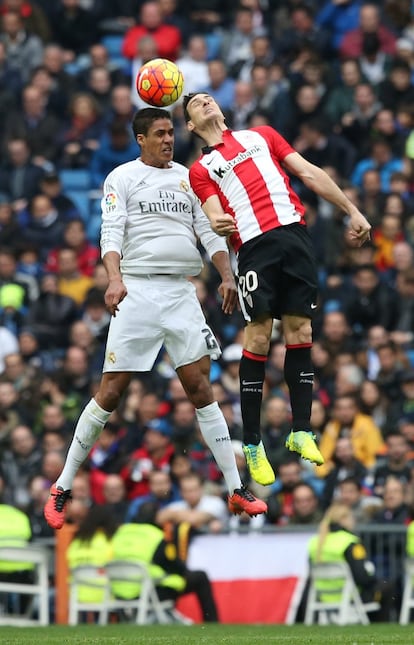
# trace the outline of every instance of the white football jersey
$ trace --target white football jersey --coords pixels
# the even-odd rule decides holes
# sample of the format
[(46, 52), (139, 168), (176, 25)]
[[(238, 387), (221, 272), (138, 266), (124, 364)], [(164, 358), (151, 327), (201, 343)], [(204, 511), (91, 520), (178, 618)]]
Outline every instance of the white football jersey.
[(108, 251), (117, 251), (121, 257), (121, 270), (122, 274), (137, 275), (156, 273), (187, 275), (197, 275), (202, 267), (202, 259), (197, 247), (197, 236), (211, 258), (217, 251), (227, 251), (226, 240), (212, 232), (210, 224), (190, 186), (188, 170), (185, 166), (172, 161), (170, 167), (162, 169), (147, 165), (139, 159), (120, 165), (109, 174), (104, 183), (104, 194), (102, 200), (101, 250), (102, 258)]

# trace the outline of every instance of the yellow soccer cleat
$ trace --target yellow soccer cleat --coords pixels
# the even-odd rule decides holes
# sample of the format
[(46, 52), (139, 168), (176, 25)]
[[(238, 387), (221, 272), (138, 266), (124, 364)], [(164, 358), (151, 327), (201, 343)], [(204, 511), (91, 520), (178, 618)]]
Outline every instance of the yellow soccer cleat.
[(292, 430), (286, 440), (285, 445), (290, 451), (294, 451), (301, 455), (302, 458), (318, 465), (322, 465), (324, 463), (324, 459), (316, 444), (316, 436), (310, 431), (294, 431)]
[(267, 458), (262, 441), (258, 445), (248, 444), (243, 446), (243, 450), (248, 468), (251, 476), (253, 480), (262, 485), (271, 485), (275, 480), (275, 474)]

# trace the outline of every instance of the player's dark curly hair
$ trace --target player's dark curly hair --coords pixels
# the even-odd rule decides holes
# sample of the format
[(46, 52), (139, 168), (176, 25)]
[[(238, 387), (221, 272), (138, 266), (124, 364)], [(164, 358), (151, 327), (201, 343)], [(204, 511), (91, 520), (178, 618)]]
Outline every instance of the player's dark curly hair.
[(135, 138), (139, 134), (147, 135), (149, 129), (154, 121), (158, 119), (165, 118), (172, 120), (171, 114), (167, 110), (160, 108), (156, 108), (151, 107), (138, 110), (135, 115), (132, 123), (132, 127)]

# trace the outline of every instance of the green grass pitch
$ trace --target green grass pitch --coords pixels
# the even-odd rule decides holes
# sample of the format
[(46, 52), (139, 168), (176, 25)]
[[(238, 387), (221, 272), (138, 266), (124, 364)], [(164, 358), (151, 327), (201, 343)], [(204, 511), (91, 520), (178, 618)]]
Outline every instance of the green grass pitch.
[(414, 624), (403, 627), (393, 624), (375, 624), (377, 625), (340, 627), (334, 626), (318, 626), (306, 627), (302, 625), (287, 626), (277, 625), (270, 626), (234, 625), (196, 625), (192, 626), (170, 625), (149, 626), (111, 625), (103, 627), (88, 625), (75, 627), (53, 626), (42, 628), (28, 628), (0, 627), (0, 645), (162, 645), (268, 645), (272, 644), (295, 645), (390, 645), (394, 644), (409, 645), (414, 644)]

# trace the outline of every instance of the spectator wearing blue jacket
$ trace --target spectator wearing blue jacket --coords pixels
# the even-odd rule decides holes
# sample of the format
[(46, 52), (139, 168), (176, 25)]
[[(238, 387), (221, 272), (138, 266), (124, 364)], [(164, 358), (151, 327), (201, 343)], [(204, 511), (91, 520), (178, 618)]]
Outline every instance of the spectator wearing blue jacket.
[(93, 154), (90, 165), (92, 188), (101, 188), (105, 177), (116, 167), (121, 164), (134, 160), (137, 156), (137, 146), (136, 142), (131, 140), (130, 134), (127, 127), (124, 123), (115, 120), (111, 124), (108, 129), (101, 138), (100, 145)]

